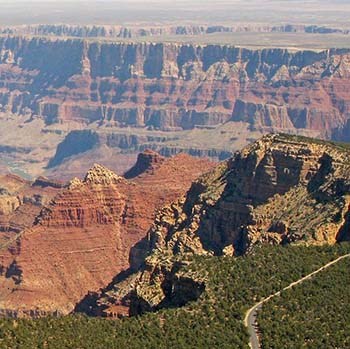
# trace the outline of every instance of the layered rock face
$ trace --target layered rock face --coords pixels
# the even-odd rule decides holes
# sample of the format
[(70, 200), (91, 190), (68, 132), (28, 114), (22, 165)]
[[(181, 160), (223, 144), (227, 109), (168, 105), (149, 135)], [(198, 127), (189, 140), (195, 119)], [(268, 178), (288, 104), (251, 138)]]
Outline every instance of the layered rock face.
[(19, 233), (33, 224), (35, 216), (39, 214), (41, 209), (51, 201), (51, 200), (63, 186), (63, 184), (59, 182), (53, 182), (43, 177), (39, 178), (33, 183), (31, 183), (17, 176), (8, 174), (8, 175), (0, 176), (0, 223), (1, 241), (5, 242), (13, 236), (13, 234)]
[(232, 246), (236, 253), (244, 253), (257, 242), (266, 240), (278, 243), (289, 243), (302, 240), (312, 243), (335, 243), (344, 224), (349, 208), (350, 181), (349, 176), (349, 159), (350, 149), (345, 146), (314, 141), (310, 139), (294, 136), (274, 135), (265, 137), (237, 154), (227, 162), (223, 163), (212, 172), (193, 184), (183, 204), (174, 204), (159, 214), (149, 236), (152, 248), (169, 249), (174, 253), (200, 250), (219, 255), (225, 253), (225, 248)]
[(296, 243), (317, 244), (333, 244), (339, 241), (349, 239), (350, 179), (349, 146), (312, 140), (302, 137), (281, 135), (267, 136), (239, 152), (232, 158), (197, 180), (183, 199), (168, 206), (159, 212), (146, 238), (136, 245), (131, 252), (131, 266), (137, 272), (125, 281), (110, 286), (97, 303), (101, 309), (108, 309), (114, 303), (131, 304), (131, 313), (135, 313), (159, 309), (169, 297), (167, 290), (176, 284), (180, 277), (174, 269), (174, 261), (185, 259), (189, 255), (197, 254), (220, 255), (238, 255), (251, 252), (256, 245), (267, 243), (272, 244), (292, 244)]
[[(66, 314), (72, 311), (77, 303), (90, 291), (96, 291), (111, 281), (114, 276), (129, 266), (128, 258), (130, 248), (144, 236), (153, 219), (155, 209), (161, 207), (185, 192), (195, 177), (212, 166), (209, 162), (184, 155), (169, 159), (165, 159), (156, 154), (146, 152), (135, 166), (138, 176), (129, 181), (100, 165), (96, 165), (88, 172), (83, 180), (73, 179), (66, 189), (60, 189), (50, 204), (46, 205), (35, 218), (33, 223), (13, 237), (0, 251), (1, 272), (0, 277), (0, 314), (10, 316), (40, 316), (50, 314)], [(36, 181), (36, 186), (47, 187), (47, 180), (41, 178)], [(151, 157), (146, 169), (141, 159), (146, 157)], [(140, 162), (143, 167), (138, 169)]]
[(330, 137), (334, 134), (340, 134), (349, 117), (349, 88), (350, 60), (348, 50), (304, 51), (291, 51), (279, 49), (254, 50), (216, 45), (199, 46), (195, 45), (136, 43), (104, 43), (79, 40), (61, 40), (45, 38), (3, 37), (0, 41), (1, 46), (0, 63), (0, 103), (3, 109), (16, 113), (34, 113), (44, 118), (47, 124), (76, 122), (86, 125), (94, 122), (111, 125), (155, 128), (165, 130), (190, 129), (198, 125), (217, 125), (231, 120), (249, 122), (254, 129), (270, 130), (283, 129), (290, 131), (301, 129), (317, 130), (322, 137)]

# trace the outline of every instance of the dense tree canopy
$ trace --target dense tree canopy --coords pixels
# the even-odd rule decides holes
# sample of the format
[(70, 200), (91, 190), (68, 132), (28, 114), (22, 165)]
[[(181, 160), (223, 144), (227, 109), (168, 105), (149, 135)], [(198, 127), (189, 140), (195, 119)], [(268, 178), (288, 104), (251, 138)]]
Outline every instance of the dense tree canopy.
[(350, 260), (345, 259), (309, 280), (283, 293), (266, 304), (260, 313), (258, 322), (262, 335), (263, 348), (323, 348), (339, 348), (346, 349), (350, 347)]
[[(187, 273), (206, 277), (206, 290), (199, 300), (177, 309), (166, 309), (158, 312), (121, 320), (109, 320), (75, 315), (59, 318), (47, 318), (35, 320), (23, 320), (4, 319), (0, 321), (0, 348), (85, 348), (197, 348), (248, 348), (248, 335), (243, 324), (244, 315), (247, 309), (259, 300), (278, 290), (341, 255), (350, 252), (350, 244), (346, 243), (332, 247), (272, 247), (268, 246), (256, 249), (253, 255), (238, 258), (224, 257), (193, 257), (190, 264), (185, 267)], [(349, 283), (348, 269), (350, 264), (344, 262), (338, 267), (334, 267), (312, 282), (307, 282), (300, 288), (286, 292), (281, 298), (267, 304), (261, 318), (264, 344), (265, 348), (297, 348), (300, 342), (297, 333), (304, 339), (308, 338), (315, 346), (308, 346), (315, 348), (331, 348), (333, 343), (347, 343), (349, 348), (349, 306), (343, 297), (349, 297), (345, 285)], [(306, 313), (305, 321), (315, 321), (311, 327), (304, 326), (302, 319)], [(292, 317), (280, 319), (291, 311)], [(280, 341), (288, 333), (287, 343)], [(337, 337), (337, 341), (329, 340), (333, 335)], [(347, 308), (340, 308), (345, 301)]]

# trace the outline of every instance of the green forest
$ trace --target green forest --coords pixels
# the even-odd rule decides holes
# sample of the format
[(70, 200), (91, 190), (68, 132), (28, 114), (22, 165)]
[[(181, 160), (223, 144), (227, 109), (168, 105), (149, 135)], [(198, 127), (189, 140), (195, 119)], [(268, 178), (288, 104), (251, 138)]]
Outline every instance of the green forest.
[[(58, 318), (46, 318), (34, 320), (14, 319), (1, 319), (0, 324), (0, 348), (7, 348), (140, 348), (144, 349), (165, 348), (248, 348), (248, 335), (243, 324), (243, 320), (246, 310), (258, 301), (306, 275), (339, 256), (350, 252), (350, 243), (335, 246), (313, 247), (298, 246), (276, 247), (268, 246), (257, 248), (253, 254), (241, 257), (192, 257), (190, 264), (184, 267), (186, 273), (206, 278), (206, 290), (198, 301), (192, 302), (181, 308), (167, 309), (137, 317), (113, 320), (75, 315)], [(349, 262), (342, 262), (340, 266), (334, 267), (316, 278), (314, 282), (306, 282), (300, 288), (291, 290), (267, 304), (259, 318), (262, 324), (264, 348), (299, 348), (301, 343), (308, 339), (308, 348), (349, 348), (350, 333), (349, 308)], [(338, 346), (327, 346), (336, 342)], [(309, 326), (310, 321), (316, 322)], [(331, 341), (332, 336), (338, 337)]]
[(327, 348), (350, 349), (350, 259), (345, 259), (292, 289), (283, 292), (280, 297), (277, 297), (266, 303), (258, 317), (259, 328), (261, 332), (263, 348)]

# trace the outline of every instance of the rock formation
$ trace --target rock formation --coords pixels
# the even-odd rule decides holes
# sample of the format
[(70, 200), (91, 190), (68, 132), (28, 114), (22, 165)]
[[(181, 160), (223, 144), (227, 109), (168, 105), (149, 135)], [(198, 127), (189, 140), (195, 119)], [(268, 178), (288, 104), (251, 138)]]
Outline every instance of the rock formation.
[[(40, 316), (50, 314), (66, 314), (73, 310), (76, 304), (90, 291), (96, 291), (111, 281), (114, 276), (128, 267), (129, 250), (145, 235), (154, 217), (154, 211), (185, 193), (191, 182), (201, 173), (212, 166), (208, 161), (192, 158), (186, 155), (180, 155), (174, 158), (157, 160), (157, 156), (152, 153), (152, 160), (159, 165), (154, 167), (151, 160), (149, 170), (142, 168), (147, 172), (137, 171), (140, 175), (128, 181), (102, 166), (96, 165), (90, 169), (83, 180), (73, 179), (66, 188), (58, 189), (57, 182), (50, 183), (48, 179), (40, 178), (31, 186), (36, 190), (45, 190), (49, 187), (56, 191), (54, 198), (34, 215), (33, 221), (16, 235), (11, 235), (0, 251), (1, 272), (0, 277), (0, 314), (10, 316)], [(146, 152), (140, 159), (150, 156), (150, 152)]]
[[(216, 170), (194, 183), (182, 205), (173, 204), (160, 213), (149, 235), (155, 249), (170, 249), (172, 253), (201, 250), (220, 255), (224, 253), (226, 247), (232, 245), (236, 253), (244, 253), (257, 242), (266, 240), (278, 243), (289, 243), (302, 240), (312, 243), (335, 243), (348, 211), (350, 183), (348, 171), (350, 149), (345, 146), (319, 142), (291, 136), (276, 135), (268, 136), (239, 152), (233, 158), (219, 166)], [(161, 234), (166, 226), (166, 234)], [(181, 232), (175, 227), (181, 226)], [(169, 227), (169, 220), (173, 222)]]
[[(269, 132), (282, 132), (343, 141), (349, 140), (350, 51), (346, 49), (331, 49), (322, 51), (277, 49), (251, 49), (222, 45), (212, 45), (145, 43), (40, 37), (2, 36), (0, 41), (0, 120), (4, 126), (1, 132), (0, 153), (6, 168), (25, 172), (29, 179), (44, 175), (48, 177), (67, 180), (74, 176), (81, 176), (97, 160), (121, 174), (132, 165), (140, 151), (151, 149), (166, 157), (184, 152), (194, 156), (209, 156), (214, 161), (227, 159), (236, 150)], [(118, 161), (109, 161), (117, 157)]]
[[(56, 153), (49, 163), (46, 172), (50, 177), (61, 178), (67, 178), (74, 171), (73, 167), (77, 167), (76, 171), (76, 175), (81, 175), (81, 171), (86, 172), (86, 166), (96, 159), (115, 170), (120, 170), (124, 172), (129, 169), (136, 159), (137, 154), (141, 153), (141, 157), (145, 150), (151, 150), (166, 157), (170, 157), (182, 153), (186, 153), (192, 156), (209, 158), (213, 161), (223, 160), (231, 156), (232, 152), (228, 150), (222, 150), (215, 144), (208, 145), (201, 143), (196, 147), (193, 146), (193, 141), (185, 143), (181, 146), (181, 140), (173, 133), (159, 135), (151, 132), (138, 135), (136, 128), (134, 132), (129, 129), (126, 135), (120, 128), (119, 132), (111, 130), (84, 130), (72, 130), (57, 147)], [(178, 146), (172, 145), (172, 142), (178, 142)], [(147, 162), (146, 154), (143, 160)], [(117, 161), (111, 160), (117, 157)], [(191, 135), (186, 137), (190, 139)], [(138, 167), (143, 164), (139, 163)]]
[(239, 255), (252, 252), (258, 244), (333, 244), (341, 240), (349, 240), (350, 180), (350, 147), (346, 145), (329, 143), (302, 137), (279, 134), (266, 136), (235, 155), (195, 181), (184, 198), (167, 206), (160, 210), (146, 238), (139, 242), (131, 251), (131, 268), (135, 273), (122, 282), (110, 285), (96, 303), (99, 312), (107, 314), (112, 304), (124, 304), (130, 306), (131, 314), (159, 309), (170, 299), (167, 290), (171, 290), (181, 277), (177, 272), (175, 264), (193, 254), (220, 255)]
[(4, 242), (15, 233), (19, 233), (24, 229), (30, 227), (33, 223), (36, 215), (38, 215), (43, 206), (48, 204), (51, 200), (63, 186), (63, 184), (58, 182), (53, 182), (43, 177), (39, 178), (32, 184), (28, 181), (24, 180), (16, 175), (8, 175), (0, 176), (0, 223), (1, 241)]
[(290, 131), (301, 129), (316, 130), (321, 136), (330, 138), (335, 130), (341, 131), (349, 118), (349, 85), (350, 65), (349, 50), (301, 51), (291, 51), (284, 49), (266, 49), (258, 50), (216, 45), (159, 44), (147, 43), (106, 43), (80, 40), (62, 40), (51, 38), (28, 38), (17, 36), (0, 38), (0, 102), (3, 110), (15, 113), (32, 113), (40, 116), (48, 125), (56, 123), (72, 123), (144, 127), (169, 130), (191, 129), (198, 125), (213, 126), (232, 120), (249, 122), (252, 128), (268, 131), (282, 129)]
[(125, 179), (129, 179), (134, 178), (141, 175), (142, 174), (152, 172), (161, 166), (161, 165), (166, 159), (155, 152), (150, 150), (146, 150), (145, 152), (139, 154), (136, 164), (129, 170), (124, 174)]

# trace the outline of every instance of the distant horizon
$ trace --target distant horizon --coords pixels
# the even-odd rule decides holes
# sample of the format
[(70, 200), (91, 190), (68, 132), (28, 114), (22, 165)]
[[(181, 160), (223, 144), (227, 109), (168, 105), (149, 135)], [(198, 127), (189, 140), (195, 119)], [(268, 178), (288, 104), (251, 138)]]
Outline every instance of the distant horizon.
[(339, 0), (332, 1), (324, 0), (254, 0), (249, 2), (241, 0), (194, 0), (190, 2), (183, 0), (176, 1), (168, 0), (75, 0), (71, 1), (65, 0), (58, 1), (52, 0), (0, 0), (2, 8), (0, 14), (0, 25), (53, 24), (128, 24), (149, 23), (153, 24), (182, 23), (212, 23), (217, 24), (238, 23), (273, 23), (308, 24), (349, 27), (350, 5), (349, 1)]

